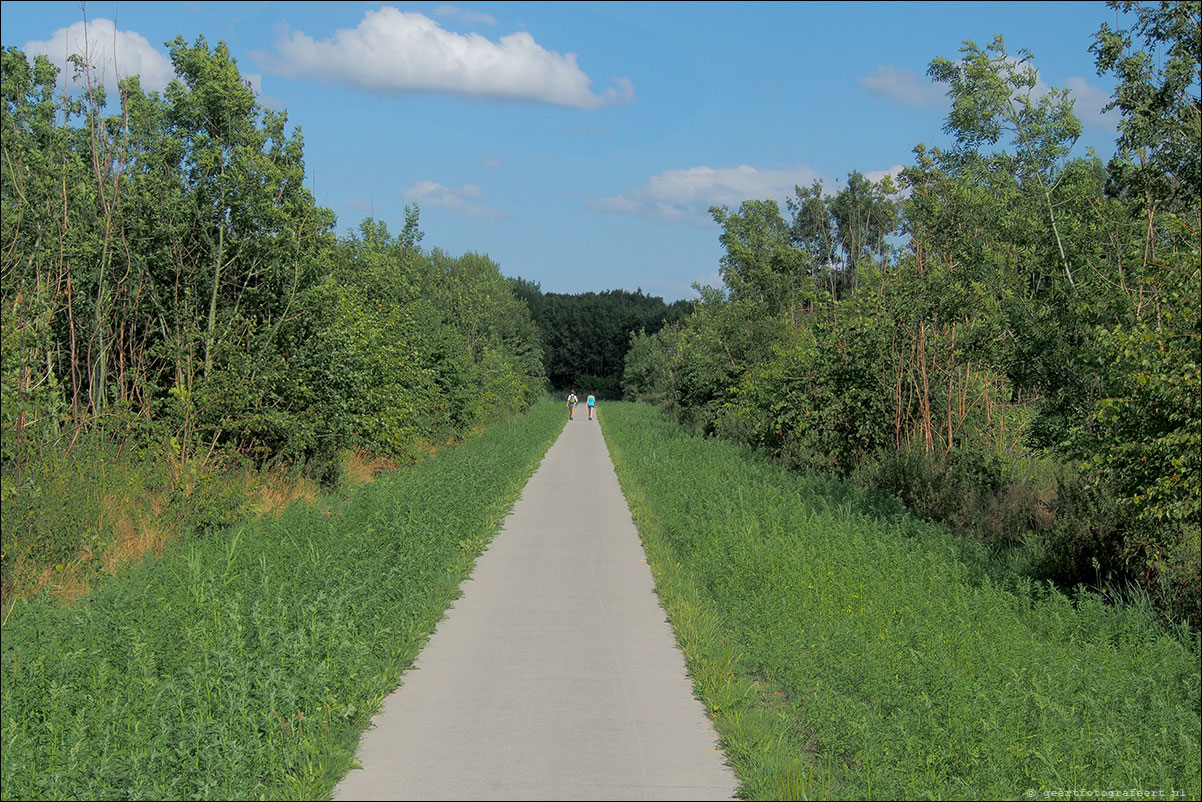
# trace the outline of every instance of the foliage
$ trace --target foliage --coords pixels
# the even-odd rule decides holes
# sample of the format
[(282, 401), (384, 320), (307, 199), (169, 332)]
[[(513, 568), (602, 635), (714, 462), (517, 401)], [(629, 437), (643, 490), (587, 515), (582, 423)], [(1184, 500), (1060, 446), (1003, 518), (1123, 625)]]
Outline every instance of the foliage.
[[(335, 237), (333, 213), (317, 205), (304, 183), (303, 137), (282, 112), (261, 107), (224, 43), (176, 39), (168, 45), (177, 77), (162, 94), (142, 92), (136, 76), (122, 81), (116, 97), (107, 98), (90, 65), (76, 61), (85, 92), (56, 97), (57, 68), (10, 47), (4, 51), (0, 190), (3, 240), (0, 474), (5, 505), (68, 527), (47, 500), (76, 443), (121, 442), (136, 450), (172, 443), (171, 457), (208, 465), (300, 466), (327, 485), (339, 481), (342, 450), (359, 448), (411, 460), (429, 443), (444, 442), (521, 411), (542, 394), (545, 382), (537, 330), (526, 308), (487, 255), (422, 252), (418, 208), (407, 208), (399, 238), (378, 221), (365, 220), (357, 235)], [(51, 532), (40, 526), (5, 529), (4, 575), (16, 553), (62, 560), (75, 532)]]
[(795, 245), (805, 252), (813, 275), (820, 269), (833, 267), (837, 259), (838, 243), (829, 206), (830, 198), (824, 194), (822, 182), (816, 180), (809, 188), (796, 187), (794, 196), (786, 200), (786, 205), (792, 216), (790, 234)]
[(708, 290), (690, 317), (658, 334), (635, 336), (623, 383), (629, 399), (651, 401), (688, 426), (755, 446), (794, 468), (852, 476), (896, 492), (918, 511), (978, 541), (1017, 551), (1006, 558), (1071, 587), (1081, 581), (1152, 599), (1167, 617), (1199, 622), (1200, 409), (1198, 193), (1183, 192), (1197, 174), (1198, 4), (1120, 5), (1136, 22), (1131, 32), (1101, 28), (1095, 48), (1099, 69), (1116, 71), (1120, 86), (1113, 105), (1124, 113), (1118, 156), (1110, 165), (1071, 153), (1081, 129), (1067, 91), (1041, 86), (1031, 53), (1010, 54), (999, 36), (984, 48), (966, 41), (958, 59), (935, 58), (928, 74), (948, 86), (950, 150), (916, 146), (914, 162), (899, 175), (900, 192), (887, 180), (874, 185), (856, 171), (833, 197), (818, 184), (794, 192), (786, 223), (774, 201), (745, 201), (736, 212), (716, 208), (725, 290)]
[(600, 398), (618, 398), (621, 394), (620, 384), (632, 333), (639, 331), (654, 331), (686, 315), (689, 304), (683, 300), (667, 306), (661, 298), (623, 290), (576, 294), (544, 293), (536, 283), (515, 279), (513, 292), (525, 301), (541, 336), (546, 376), (552, 389), (565, 392), (573, 389), (582, 394), (592, 393)]
[(847, 185), (838, 191), (829, 203), (830, 215), (837, 231), (839, 244), (846, 258), (846, 268), (854, 278), (857, 267), (870, 257), (880, 262), (888, 261), (890, 247), (888, 238), (894, 233), (899, 221), (897, 204), (890, 198), (896, 192), (892, 180), (887, 174), (878, 185), (856, 171), (849, 174)]
[(1165, 606), (1197, 622), (1202, 620), (1202, 587), (1198, 568), (1202, 497), (1202, 359), (1198, 254), (1196, 250), (1185, 265), (1164, 265), (1156, 292), (1161, 306), (1154, 321), (1146, 318), (1099, 333), (1101, 372), (1106, 379), (1107, 396), (1100, 399), (1085, 424), (1073, 429), (1071, 445), (1083, 463), (1082, 470), (1117, 499), (1128, 533), (1119, 556), (1124, 567)]
[(1202, 4), (1194, 0), (1179, 2), (1137, 3), (1132, 0), (1113, 0), (1107, 4), (1121, 13), (1136, 17), (1131, 29), (1116, 29), (1103, 22), (1090, 49), (1095, 55), (1099, 75), (1112, 71), (1119, 82), (1109, 108), (1121, 110), (1117, 155), (1109, 167), (1119, 191), (1129, 192), (1148, 205), (1158, 205), (1168, 211), (1196, 210), (1202, 187), (1202, 128), (1199, 124), (1202, 106), (1198, 67), (1202, 50)]
[(782, 346), (778, 346), (770, 356), (755, 363), (741, 376), (716, 424), (717, 432), (737, 441), (748, 442), (764, 448), (790, 466), (848, 475), (864, 456), (882, 448), (888, 437), (881, 395), (873, 385), (881, 367), (874, 363), (883, 356), (881, 327), (871, 318), (847, 322), (817, 314)]
[(732, 301), (758, 304), (773, 312), (777, 312), (797, 302), (799, 294), (804, 297), (810, 272), (804, 252), (794, 245), (789, 227), (782, 217), (775, 200), (749, 200), (742, 203), (736, 213), (724, 207), (714, 207), (709, 210), (715, 222), (723, 229), (719, 239), (726, 251), (720, 261), (720, 273)]

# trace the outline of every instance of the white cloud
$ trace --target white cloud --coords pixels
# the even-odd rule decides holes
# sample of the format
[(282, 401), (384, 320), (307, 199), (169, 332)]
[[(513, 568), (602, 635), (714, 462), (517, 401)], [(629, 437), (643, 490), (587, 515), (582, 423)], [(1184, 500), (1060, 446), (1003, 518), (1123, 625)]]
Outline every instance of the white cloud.
[(678, 300), (687, 300), (692, 301), (700, 298), (699, 293), (694, 289), (694, 285), (706, 286), (719, 288), (723, 287), (724, 283), (719, 272), (713, 271), (707, 274), (696, 275), (691, 281), (644, 278), (638, 282), (637, 288), (649, 294), (661, 296), (668, 304)]
[(263, 92), (263, 77), (261, 73), (254, 73), (240, 72), (241, 77), (245, 85), (250, 88), (256, 97), (256, 101), (261, 105), (277, 111), (286, 111), (286, 105), (282, 99), (267, 94)]
[[(1066, 78), (1061, 89), (1067, 90), (1073, 103), (1073, 110), (1084, 129), (1107, 131), (1116, 131), (1119, 117), (1115, 110), (1103, 114), (1102, 110), (1111, 100), (1110, 95), (1101, 87), (1088, 83), (1082, 76), (1071, 76)], [(1030, 96), (1033, 102), (1037, 102), (1048, 94), (1052, 88), (1044, 80), (1037, 69), (1035, 73), (1036, 81), (1035, 85), (1030, 91)]]
[(808, 185), (820, 177), (812, 168), (801, 166), (779, 170), (759, 170), (746, 164), (735, 168), (716, 168), (701, 166), (680, 170), (666, 170), (650, 178), (641, 186), (628, 190), (617, 196), (593, 199), (588, 204), (595, 210), (620, 214), (630, 214), (651, 219), (696, 223), (709, 222), (708, 208), (713, 205), (738, 206), (743, 200), (771, 198), (781, 203), (792, 194), (796, 185)]
[[(1060, 88), (1068, 91), (1073, 104), (1073, 110), (1084, 129), (1113, 131), (1117, 129), (1118, 115), (1113, 111), (1103, 114), (1102, 110), (1111, 99), (1108, 93), (1100, 87), (1089, 83), (1081, 76), (1069, 76)], [(1030, 89), (1030, 96), (1033, 102), (1037, 102), (1048, 94), (1053, 89), (1044, 81), (1041, 72), (1035, 69), (1035, 86)]]
[(62, 70), (60, 77), (71, 82), (72, 86), (82, 88), (82, 82), (74, 82), (75, 70), (67, 61), (67, 56), (76, 54), (82, 56), (91, 64), (107, 91), (116, 91), (118, 79), (138, 74), (144, 91), (162, 91), (175, 76), (170, 59), (152, 46), (146, 38), (135, 32), (117, 30), (114, 22), (99, 17), (85, 24), (81, 21), (55, 31), (49, 40), (43, 41), (32, 40), (24, 44), (24, 51), (29, 56), (44, 55)]
[(880, 67), (874, 72), (860, 78), (859, 84), (872, 95), (889, 99), (903, 106), (914, 108), (939, 108), (946, 105), (945, 87), (934, 83), (911, 69), (899, 69), (890, 65)]
[(401, 194), (406, 201), (445, 209), (456, 216), (474, 219), (498, 220), (506, 217), (502, 211), (482, 205), (476, 201), (484, 200), (485, 194), (482, 188), (474, 184), (465, 184), (458, 188), (450, 188), (427, 179), (403, 190)]
[(528, 32), (513, 33), (494, 42), (480, 35), (451, 33), (423, 14), (387, 7), (367, 12), (356, 29), (339, 29), (331, 40), (317, 41), (302, 32), (285, 29), (277, 41), (278, 56), (256, 54), (273, 72), (290, 77), (308, 77), (352, 86), (372, 93), (441, 92), (469, 97), (542, 103), (579, 108), (597, 108), (633, 101), (634, 89), (628, 78), (615, 78), (616, 85), (597, 95), (590, 88), (591, 80), (577, 65), (576, 53), (562, 54), (542, 48)]
[(895, 182), (905, 166), (899, 164), (884, 170), (869, 171), (864, 174), (866, 178), (875, 183), (881, 181), (887, 175), (893, 178)]
[(487, 25), (492, 26), (497, 24), (496, 20), (492, 15), (480, 12), (476, 12), (451, 5), (443, 4), (434, 9), (433, 14), (436, 16), (449, 16), (456, 17), (469, 24), (478, 25)]
[(1065, 80), (1065, 87), (1069, 90), (1074, 103), (1074, 110), (1084, 128), (1115, 132), (1120, 115), (1116, 109), (1103, 113), (1102, 109), (1111, 101), (1111, 97), (1104, 89), (1088, 83), (1081, 76), (1071, 76)]

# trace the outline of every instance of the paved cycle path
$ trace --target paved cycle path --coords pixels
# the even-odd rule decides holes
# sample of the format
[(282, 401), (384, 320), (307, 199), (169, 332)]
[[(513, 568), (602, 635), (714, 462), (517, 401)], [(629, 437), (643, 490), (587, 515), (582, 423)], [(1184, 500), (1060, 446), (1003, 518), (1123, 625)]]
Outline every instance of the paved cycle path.
[(600, 430), (580, 409), (550, 450), (451, 609), (361, 741), (357, 757), (364, 768), (351, 771), (335, 789), (334, 799), (670, 799), (724, 799), (733, 797), (737, 783), (716, 745), (716, 736), (686, 676), (684, 662), (654, 591), (652, 578)]

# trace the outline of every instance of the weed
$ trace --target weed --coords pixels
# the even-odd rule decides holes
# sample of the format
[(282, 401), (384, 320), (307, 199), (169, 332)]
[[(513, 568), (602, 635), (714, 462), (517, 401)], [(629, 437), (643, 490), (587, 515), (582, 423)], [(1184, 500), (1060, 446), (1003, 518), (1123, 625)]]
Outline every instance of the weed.
[(657, 586), (689, 662), (697, 691), (708, 707), (748, 798), (1011, 798), (1029, 793), (1042, 797), (1088, 787), (1100, 794), (1197, 798), (1201, 790), (1199, 639), (1187, 629), (1168, 631), (1136, 607), (1118, 607), (1085, 590), (1070, 594), (1030, 580), (997, 581), (986, 552), (940, 526), (919, 520), (887, 497), (851, 486), (797, 475), (745, 450), (688, 433), (645, 405), (607, 405), (604, 432), (652, 564)]

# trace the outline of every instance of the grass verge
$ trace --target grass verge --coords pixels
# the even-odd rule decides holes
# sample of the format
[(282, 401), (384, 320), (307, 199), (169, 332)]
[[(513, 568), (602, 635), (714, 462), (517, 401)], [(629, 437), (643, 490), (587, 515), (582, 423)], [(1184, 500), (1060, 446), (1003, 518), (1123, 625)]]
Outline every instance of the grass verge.
[(494, 427), (466, 444), (352, 491), (196, 538), (167, 543), (164, 554), (123, 571), (68, 607), (43, 597), (14, 604), (3, 624), (0, 735), (0, 797), (7, 799), (324, 798), (351, 765), (359, 734), (421, 648), (563, 424), (560, 407), (544, 402), (522, 417)]
[(938, 526), (916, 520), (894, 497), (791, 473), (736, 446), (691, 435), (649, 407), (615, 403), (607, 406), (603, 430), (655, 573), (657, 586), (680, 640), (699, 694), (709, 709), (746, 797), (763, 799), (852, 798), (1194, 798), (1200, 794), (1200, 678), (1198, 637), (1187, 629), (1168, 633), (1137, 608), (1117, 608), (1086, 592), (1071, 598), (1046, 585), (994, 578), (984, 553)]

